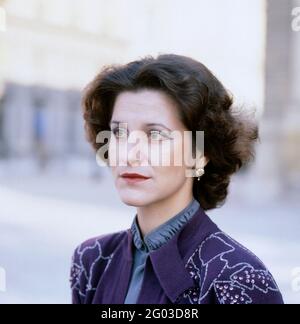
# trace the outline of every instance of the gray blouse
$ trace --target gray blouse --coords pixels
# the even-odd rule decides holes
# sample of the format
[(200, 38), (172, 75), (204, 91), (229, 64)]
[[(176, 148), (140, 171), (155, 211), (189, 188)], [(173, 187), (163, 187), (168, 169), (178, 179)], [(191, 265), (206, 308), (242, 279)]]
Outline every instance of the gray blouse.
[(192, 217), (198, 209), (200, 204), (194, 197), (189, 205), (169, 220), (149, 233), (142, 239), (141, 233), (138, 225), (137, 216), (136, 214), (131, 227), (131, 231), (133, 236), (134, 247), (133, 270), (132, 268), (131, 278), (124, 304), (135, 304), (139, 295), (143, 279), (146, 260), (150, 252), (159, 248), (173, 237)]

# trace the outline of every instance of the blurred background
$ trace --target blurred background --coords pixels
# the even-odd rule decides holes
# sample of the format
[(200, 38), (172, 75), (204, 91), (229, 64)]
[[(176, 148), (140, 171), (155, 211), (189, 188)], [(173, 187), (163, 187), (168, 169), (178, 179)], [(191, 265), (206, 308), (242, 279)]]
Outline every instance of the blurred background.
[(93, 236), (129, 228), (136, 210), (122, 204), (116, 192), (108, 170), (97, 165), (94, 153), (85, 140), (80, 104), (81, 92), (84, 87), (105, 64), (126, 63), (148, 54), (173, 53), (190, 56), (207, 65), (234, 95), (237, 103), (254, 110), (260, 125), (261, 141), (257, 148), (257, 156), (254, 162), (233, 177), (227, 202), (222, 208), (207, 212), (220, 227), (256, 253), (270, 269), (278, 283), (287, 303), (300, 303), (300, 163), (300, 18), (300, 0), (111, 0), (0, 0), (0, 303), (70, 303), (69, 270), (73, 250), (82, 241)]

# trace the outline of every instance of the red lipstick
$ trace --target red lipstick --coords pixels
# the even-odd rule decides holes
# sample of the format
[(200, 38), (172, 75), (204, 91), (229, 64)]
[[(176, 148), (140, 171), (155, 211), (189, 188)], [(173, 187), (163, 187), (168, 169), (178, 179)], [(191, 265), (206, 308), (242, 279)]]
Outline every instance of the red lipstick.
[(128, 183), (136, 183), (145, 181), (151, 178), (149, 177), (147, 177), (141, 174), (135, 173), (123, 173), (122, 175), (121, 173), (121, 178), (125, 180)]

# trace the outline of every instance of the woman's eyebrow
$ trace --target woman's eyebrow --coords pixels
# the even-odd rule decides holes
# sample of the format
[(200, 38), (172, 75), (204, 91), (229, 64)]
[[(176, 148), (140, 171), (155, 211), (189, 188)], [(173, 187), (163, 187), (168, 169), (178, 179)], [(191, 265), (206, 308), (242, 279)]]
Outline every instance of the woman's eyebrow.
[(110, 128), (112, 124), (117, 124), (117, 125), (126, 123), (124, 122), (119, 121), (115, 120), (112, 120), (109, 125), (110, 125)]
[[(169, 130), (170, 131), (172, 130), (165, 125), (161, 123), (147, 123), (143, 125), (146, 126), (160, 126), (165, 128)], [(118, 120), (114, 120), (109, 124), (119, 124), (124, 123), (126, 122), (116, 121)]]
[(170, 131), (172, 130), (165, 125), (161, 123), (147, 123), (146, 126), (160, 126), (165, 128), (169, 130)]
[(113, 120), (109, 123), (112, 124), (117, 124), (121, 123), (121, 121)]

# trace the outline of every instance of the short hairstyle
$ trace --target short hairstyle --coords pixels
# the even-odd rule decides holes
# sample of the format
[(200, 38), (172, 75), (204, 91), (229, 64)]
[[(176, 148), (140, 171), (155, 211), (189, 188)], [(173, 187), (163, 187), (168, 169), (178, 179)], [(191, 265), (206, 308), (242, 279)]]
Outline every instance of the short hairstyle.
[(96, 143), (97, 134), (102, 131), (110, 130), (109, 124), (112, 116), (114, 104), (117, 97), (122, 91), (136, 91), (140, 89), (150, 89), (161, 90), (172, 98), (177, 104), (182, 122), (194, 135), (194, 131), (204, 131), (205, 150), (204, 154), (209, 160), (200, 181), (195, 178), (193, 185), (193, 197), (197, 199), (204, 210), (220, 207), (226, 200), (231, 175), (249, 162), (254, 156), (254, 144), (258, 138), (258, 128), (255, 120), (243, 111), (235, 109), (232, 96), (212, 73), (209, 69), (199, 62), (189, 57), (172, 54), (161, 54), (156, 57), (147, 56), (124, 65), (120, 64), (114, 64), (105, 66), (90, 84), (85, 89), (82, 102), (87, 139), (96, 151), (105, 143)]

